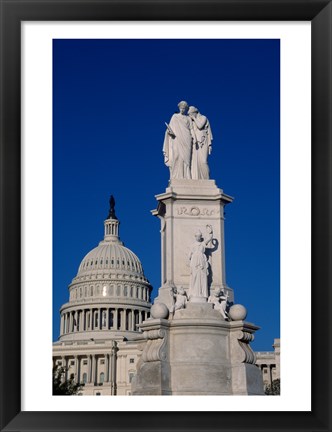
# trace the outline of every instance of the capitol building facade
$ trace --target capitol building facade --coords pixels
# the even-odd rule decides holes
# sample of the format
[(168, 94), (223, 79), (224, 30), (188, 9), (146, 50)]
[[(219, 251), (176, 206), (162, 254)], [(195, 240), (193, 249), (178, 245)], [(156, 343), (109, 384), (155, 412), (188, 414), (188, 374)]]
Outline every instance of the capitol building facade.
[(69, 286), (69, 301), (61, 307), (60, 337), (53, 345), (53, 366), (62, 366), (67, 368), (65, 379), (72, 378), (77, 382), (84, 384), (80, 393), (84, 395), (131, 395), (131, 381), (135, 375), (137, 364), (142, 352), (144, 340), (139, 325), (150, 316), (150, 299), (152, 288), (144, 273), (140, 260), (132, 251), (125, 247), (119, 236), (119, 221), (115, 214), (113, 197), (111, 197), (109, 214), (104, 223), (104, 239), (83, 258), (76, 276)]

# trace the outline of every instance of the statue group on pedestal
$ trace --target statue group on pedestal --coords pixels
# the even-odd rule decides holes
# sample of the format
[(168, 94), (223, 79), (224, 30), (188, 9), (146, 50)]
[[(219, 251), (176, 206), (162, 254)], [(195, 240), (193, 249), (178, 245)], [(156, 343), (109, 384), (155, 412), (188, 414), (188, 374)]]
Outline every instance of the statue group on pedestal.
[(211, 225), (206, 225), (207, 233), (207, 238), (205, 241), (200, 230), (197, 231), (195, 235), (195, 242), (192, 244), (189, 256), (190, 266), (189, 300), (194, 297), (199, 298), (208, 298), (208, 274), (209, 274), (207, 257), (205, 252), (206, 248), (213, 238), (213, 230)]
[(209, 264), (206, 251), (210, 243), (213, 244), (213, 229), (211, 225), (206, 225), (206, 234), (205, 238), (199, 229), (195, 234), (195, 242), (192, 244), (188, 258), (189, 259), (190, 273), (189, 287), (187, 293), (182, 286), (172, 288), (173, 305), (172, 305), (169, 310), (171, 318), (177, 310), (184, 309), (189, 301), (197, 303), (205, 302), (212, 303), (215, 310), (219, 311), (223, 319), (227, 320), (229, 319), (227, 310), (228, 304), (228, 293), (226, 293), (221, 289), (209, 290), (208, 278), (209, 272)]
[(166, 130), (163, 148), (164, 159), (165, 163), (170, 169), (170, 179), (209, 179), (209, 169), (207, 159), (212, 150), (212, 134), (210, 125), (208, 119), (203, 115), (193, 106), (188, 106), (187, 102), (181, 101), (178, 105), (179, 109), (179, 113), (175, 113), (172, 117), (169, 124), (166, 123)]

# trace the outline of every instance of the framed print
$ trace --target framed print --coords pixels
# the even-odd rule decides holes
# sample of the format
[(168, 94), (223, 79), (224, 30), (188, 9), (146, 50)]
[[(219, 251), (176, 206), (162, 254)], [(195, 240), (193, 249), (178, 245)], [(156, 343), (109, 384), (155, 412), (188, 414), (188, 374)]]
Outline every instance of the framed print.
[[(331, 118), (331, 2), (2, 2), (1, 154), (1, 430), (330, 430), (328, 403), (330, 394), (330, 118)], [(285, 383), (280, 397), (264, 398), (263, 393), (248, 386), (248, 393), (220, 393), (201, 389), (198, 374), (195, 389), (186, 394), (173, 388), (168, 392), (146, 393), (143, 375), (125, 373), (128, 380), (135, 379), (127, 385), (116, 383), (118, 393), (114, 393), (111, 370), (112, 357), (98, 352), (95, 357), (65, 354), (83, 327), (90, 334), (90, 345), (97, 346), (95, 331), (116, 331), (131, 343), (116, 344), (117, 350), (132, 348), (138, 337), (130, 342), (130, 332), (139, 324), (150, 344), (141, 359), (155, 365), (163, 358), (161, 341), (168, 331), (174, 341), (176, 321), (163, 321), (163, 305), (169, 315), (191, 314), (189, 304), (204, 296), (204, 284), (214, 283), (218, 292), (218, 269), (212, 255), (225, 248), (214, 217), (225, 208), (215, 209), (205, 196), (203, 204), (190, 197), (190, 208), (187, 208), (189, 192), (174, 192), (173, 202), (184, 196), (185, 203), (175, 207), (172, 221), (162, 224), (165, 211), (168, 215), (169, 189), (164, 196), (161, 189), (155, 191), (159, 204), (154, 213), (162, 222), (161, 239), (172, 235), (168, 224), (182, 224), (183, 249), (180, 242), (173, 254), (195, 256), (200, 249), (200, 257), (209, 265), (200, 282), (192, 282), (196, 269), (179, 268), (170, 273), (167, 258), (163, 262), (165, 291), (159, 291), (160, 308), (154, 308), (152, 318), (161, 322), (158, 334), (142, 304), (149, 301), (149, 283), (132, 252), (125, 252), (119, 239), (121, 197), (110, 198), (104, 242), (117, 243), (117, 257), (87, 254), (70, 286), (69, 295), (61, 299), (61, 319), (53, 322), (55, 335), (60, 327), (60, 345), (54, 345), (53, 358), (72, 369), (91, 391), (85, 398), (52, 397), (48, 363), (52, 349), (48, 341), (52, 286), (60, 269), (52, 268), (52, 249), (47, 246), (53, 230), (53, 259), (63, 253), (56, 250), (58, 239), (72, 232), (59, 229), (67, 208), (67, 216), (73, 218), (73, 226), (83, 233), (88, 220), (81, 216), (89, 205), (85, 198), (95, 191), (83, 180), (99, 173), (90, 170), (78, 153), (88, 153), (85, 158), (91, 162), (102, 149), (91, 150), (85, 138), (102, 139), (103, 116), (123, 117), (137, 129), (137, 145), (129, 150), (137, 155), (131, 159), (125, 154), (112, 171), (121, 179), (121, 168), (133, 171), (128, 190), (140, 178), (139, 169), (150, 172), (156, 180), (150, 149), (147, 151), (141, 137), (151, 130), (152, 113), (166, 96), (155, 90), (156, 102), (152, 94), (135, 92), (138, 86), (128, 71), (127, 92), (118, 95), (117, 103), (110, 111), (96, 96), (103, 92), (98, 85), (83, 90), (85, 75), (102, 82), (98, 61), (102, 61), (106, 48), (119, 60), (127, 53), (128, 61), (119, 78), (109, 69), (113, 91), (132, 65), (136, 54), (147, 69), (134, 69), (143, 89), (148, 67), (159, 90), (168, 72), (194, 84), (200, 65), (182, 71), (178, 50), (195, 53), (196, 48), (212, 57), (215, 52), (229, 53), (230, 62), (247, 54), (247, 70), (241, 73), (249, 75), (250, 62), (261, 61), (262, 76), (271, 78), (273, 72), (267, 72), (268, 57), (263, 44), (270, 45), (281, 58), (274, 57), (275, 80), (279, 83), (279, 61), (281, 74), (281, 276), (286, 270), (293, 276), (282, 279), (281, 333), (285, 341), (285, 359), (301, 364), (281, 367)], [(183, 179), (209, 179), (197, 158), (196, 170), (193, 168), (194, 158), (203, 156), (191, 154), (190, 177), (175, 173), (174, 145), (170, 154), (167, 142), (180, 134), (166, 109), (159, 120), (166, 123), (165, 170), (170, 166), (170, 187), (184, 187)], [(126, 267), (124, 279), (135, 277), (135, 283), (114, 284), (105, 273), (103, 285), (84, 282), (92, 273), (113, 260), (118, 275)], [(217, 295), (211, 309), (219, 307), (226, 321), (221, 327), (239, 329), (230, 288)], [(77, 116), (78, 123), (89, 91), (95, 92), (90, 112), (96, 119), (93, 127), (86, 124), (80, 138), (65, 124)], [(137, 297), (140, 308), (128, 311), (124, 303), (115, 311), (105, 302), (96, 310), (93, 296)], [(57, 190), (60, 176), (63, 191), (76, 183), (81, 186), (75, 205), (64, 204), (59, 218), (57, 197), (67, 195)], [(137, 229), (146, 232), (151, 228), (139, 219), (137, 196), (124, 205), (132, 215), (136, 213)], [(183, 373), (174, 361), (165, 376), (195, 372), (192, 359), (185, 359)], [(291, 75), (295, 86), (289, 92), (297, 96), (304, 111), (288, 102), (284, 84)], [(246, 327), (240, 343), (250, 365), (251, 351), (246, 345), (256, 327)], [(189, 126), (201, 115), (191, 99), (185, 109)], [(65, 90), (58, 70), (65, 70), (67, 78), (72, 64), (72, 87)], [(269, 174), (277, 197), (279, 195), (279, 173), (266, 172), (265, 183), (268, 184)], [(214, 245), (209, 253), (197, 247), (191, 250), (190, 239)], [(83, 296), (91, 311), (71, 309)], [(289, 124), (295, 144), (286, 144), (284, 132)], [(207, 107), (202, 112), (210, 120), (212, 132), (217, 121)], [(89, 395), (123, 394), (123, 398), (90, 398)], [(215, 379), (205, 387), (211, 389), (226, 369), (219, 369)], [(106, 132), (121, 145), (121, 138), (117, 130)], [(218, 198), (224, 206), (233, 199), (225, 193)], [(73, 97), (71, 91), (82, 80), (81, 93)], [(226, 288), (223, 267), (220, 274), (220, 286)], [(174, 293), (174, 305), (167, 303), (167, 293)], [(279, 26), (285, 26), (285, 38), (278, 36)], [(260, 153), (264, 167), (264, 147), (252, 149)], [(192, 222), (199, 212), (202, 227)], [(51, 94), (50, 104), (38, 94)], [(263, 94), (251, 93), (267, 104)], [(213, 355), (212, 342), (204, 352)], [(118, 130), (127, 131), (124, 123), (118, 123)], [(156, 394), (173, 395), (171, 398), (158, 398)], [(225, 295), (224, 309), (218, 295)], [(278, 88), (274, 108), (278, 112)], [(66, 275), (68, 285), (75, 274)], [(239, 42), (248, 40), (239, 52)], [(311, 119), (310, 119), (310, 74), (311, 74)], [(177, 292), (165, 282), (174, 282)], [(186, 346), (190, 333), (180, 343)], [(60, 128), (68, 127), (60, 139)], [(108, 165), (100, 168), (107, 175)], [(278, 159), (278, 150), (270, 158)], [(81, 145), (70, 145), (76, 139)]]

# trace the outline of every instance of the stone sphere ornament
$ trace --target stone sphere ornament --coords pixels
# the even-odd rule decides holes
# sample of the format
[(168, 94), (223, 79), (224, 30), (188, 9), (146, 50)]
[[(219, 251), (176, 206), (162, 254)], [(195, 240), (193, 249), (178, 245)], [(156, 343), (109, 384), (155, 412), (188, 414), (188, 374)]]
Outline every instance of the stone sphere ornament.
[(152, 317), (158, 319), (165, 319), (167, 318), (169, 314), (169, 310), (167, 306), (163, 303), (156, 303), (152, 305), (150, 312)]
[(247, 310), (243, 305), (239, 304), (235, 304), (230, 307), (228, 314), (232, 321), (238, 321), (245, 320), (245, 319), (247, 315)]

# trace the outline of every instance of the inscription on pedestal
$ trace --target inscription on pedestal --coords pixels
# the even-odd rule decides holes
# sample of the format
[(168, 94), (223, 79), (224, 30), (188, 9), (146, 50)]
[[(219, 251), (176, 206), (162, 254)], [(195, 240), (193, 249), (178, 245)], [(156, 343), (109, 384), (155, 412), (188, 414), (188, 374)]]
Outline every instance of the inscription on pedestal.
[(205, 207), (189, 206), (181, 206), (176, 209), (177, 215), (194, 216), (192, 217), (199, 216), (211, 216), (220, 214), (220, 210), (218, 209), (209, 209)]

